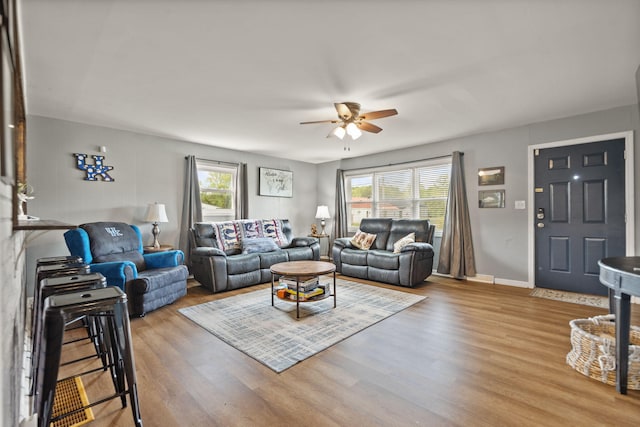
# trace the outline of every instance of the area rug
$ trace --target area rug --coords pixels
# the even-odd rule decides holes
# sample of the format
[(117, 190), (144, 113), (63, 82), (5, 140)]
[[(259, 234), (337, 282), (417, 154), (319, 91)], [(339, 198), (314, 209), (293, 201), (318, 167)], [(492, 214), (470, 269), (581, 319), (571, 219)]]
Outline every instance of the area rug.
[(530, 294), (531, 296), (566, 302), (608, 309), (609, 305), (607, 297), (595, 295), (585, 294), (540, 288), (534, 288)]
[(225, 342), (279, 373), (325, 349), (390, 316), (427, 298), (423, 296), (337, 279), (337, 307), (333, 309), (333, 298), (300, 304), (300, 318), (296, 320), (296, 304), (275, 298), (275, 306), (271, 306), (270, 287), (178, 310), (182, 314)]

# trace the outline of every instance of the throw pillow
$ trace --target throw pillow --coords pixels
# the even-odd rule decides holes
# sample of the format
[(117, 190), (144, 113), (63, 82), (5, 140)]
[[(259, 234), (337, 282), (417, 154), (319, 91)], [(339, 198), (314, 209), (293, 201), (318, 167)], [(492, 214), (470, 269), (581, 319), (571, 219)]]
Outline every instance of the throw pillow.
[(227, 221), (225, 222), (213, 223), (216, 228), (216, 235), (217, 239), (218, 247), (229, 254), (229, 251), (234, 251), (238, 252), (240, 248), (239, 235), (236, 225), (233, 221)]
[(368, 233), (358, 230), (354, 236), (351, 240), (351, 244), (357, 248), (364, 250), (368, 250), (372, 245), (377, 235)]
[(255, 220), (240, 220), (241, 228), (241, 233), (242, 239), (263, 237), (262, 222)]
[(273, 238), (280, 247), (285, 247), (289, 245), (289, 242), (287, 238), (282, 229), (282, 224), (280, 220), (275, 219), (271, 220), (262, 220), (263, 232), (263, 237), (269, 237)]
[(250, 238), (242, 240), (242, 253), (245, 254), (258, 253), (262, 253), (280, 250), (280, 249), (273, 238), (267, 238)]
[(415, 241), (415, 232), (413, 232), (395, 242), (394, 245), (394, 249), (393, 253), (400, 253), (403, 247), (404, 247), (410, 243), (416, 242)]

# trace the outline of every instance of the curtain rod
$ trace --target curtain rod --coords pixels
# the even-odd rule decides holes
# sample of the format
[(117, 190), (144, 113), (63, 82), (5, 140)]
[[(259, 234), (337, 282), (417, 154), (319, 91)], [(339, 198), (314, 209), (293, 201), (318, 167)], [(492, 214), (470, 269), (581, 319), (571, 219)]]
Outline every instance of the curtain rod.
[[(377, 165), (351, 169), (346, 169), (343, 171), (352, 171), (365, 170), (375, 168), (391, 166), (395, 166), (409, 164), (417, 163), (425, 161), (441, 159), (442, 158), (452, 157), (452, 153), (448, 155), (436, 156), (434, 157), (417, 160), (402, 162), (396, 163), (392, 163), (385, 165)], [(460, 155), (464, 155), (464, 152), (460, 152), (459, 151)]]
[[(196, 160), (199, 161), (207, 162), (212, 163), (223, 165), (226, 165), (237, 166), (241, 163), (226, 162), (214, 160), (207, 159), (195, 157)], [(185, 156), (185, 159), (187, 159), (191, 156)]]

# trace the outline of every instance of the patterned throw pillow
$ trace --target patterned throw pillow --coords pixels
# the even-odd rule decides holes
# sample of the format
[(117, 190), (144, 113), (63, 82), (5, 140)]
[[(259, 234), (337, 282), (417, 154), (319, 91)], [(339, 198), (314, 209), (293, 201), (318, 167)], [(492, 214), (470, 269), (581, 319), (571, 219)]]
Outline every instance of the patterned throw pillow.
[(357, 248), (364, 250), (368, 250), (374, 242), (376, 235), (367, 233), (360, 230), (359, 229), (351, 240), (351, 244)]
[(262, 220), (263, 236), (266, 237), (270, 237), (274, 239), (277, 245), (281, 247), (285, 247), (289, 245), (289, 242), (287, 238), (282, 229), (282, 225), (280, 220), (275, 219), (273, 220)]
[(263, 237), (262, 221), (257, 220), (241, 220), (241, 235), (242, 239), (249, 239)]
[(231, 251), (240, 251), (240, 245), (238, 229), (236, 227), (236, 222), (232, 221), (228, 221), (224, 222), (215, 223), (216, 231), (216, 236), (219, 249), (220, 247), (224, 252)]
[(250, 238), (242, 240), (242, 254), (263, 253), (268, 252), (277, 251), (281, 250), (276, 243), (275, 240), (269, 237), (264, 238)]
[(402, 248), (411, 243), (415, 242), (415, 232), (413, 232), (400, 239), (394, 243), (394, 249), (393, 253), (397, 254), (401, 252)]

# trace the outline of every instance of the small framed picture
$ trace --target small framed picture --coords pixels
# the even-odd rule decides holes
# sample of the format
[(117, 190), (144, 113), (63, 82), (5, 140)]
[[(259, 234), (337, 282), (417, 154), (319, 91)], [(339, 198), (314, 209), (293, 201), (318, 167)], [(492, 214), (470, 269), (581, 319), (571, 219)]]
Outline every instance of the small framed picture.
[(504, 175), (505, 173), (505, 169), (504, 165), (499, 167), (495, 167), (485, 168), (478, 169), (478, 185), (482, 186), (489, 185), (504, 185), (505, 179)]
[(478, 192), (479, 208), (505, 208), (505, 190), (484, 190)]

